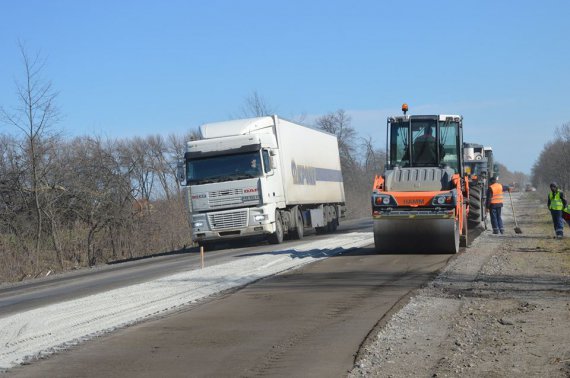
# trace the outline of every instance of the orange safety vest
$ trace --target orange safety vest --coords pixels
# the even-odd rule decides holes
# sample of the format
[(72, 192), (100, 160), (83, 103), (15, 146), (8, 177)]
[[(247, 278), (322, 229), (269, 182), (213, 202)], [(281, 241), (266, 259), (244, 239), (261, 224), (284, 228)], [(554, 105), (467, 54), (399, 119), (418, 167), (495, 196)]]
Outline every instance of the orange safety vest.
[(489, 186), (492, 192), (492, 196), (490, 202), (492, 204), (502, 204), (503, 202), (503, 188), (502, 184), (496, 183), (493, 184)]

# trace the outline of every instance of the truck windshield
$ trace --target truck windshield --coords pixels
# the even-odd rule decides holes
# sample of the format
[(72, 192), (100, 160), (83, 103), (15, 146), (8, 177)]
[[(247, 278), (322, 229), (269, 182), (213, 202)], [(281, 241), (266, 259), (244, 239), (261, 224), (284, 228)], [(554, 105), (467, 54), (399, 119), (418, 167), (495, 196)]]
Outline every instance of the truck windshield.
[(259, 151), (249, 152), (236, 154), (213, 156), (196, 159), (187, 160), (187, 176), (189, 185), (212, 183), (253, 178), (262, 176), (262, 166)]
[(411, 119), (410, 121), (404, 120), (394, 121), (390, 123), (390, 162), (392, 166), (409, 167), (438, 167), (442, 165), (446, 165), (458, 172), (458, 123), (438, 121), (434, 119)]

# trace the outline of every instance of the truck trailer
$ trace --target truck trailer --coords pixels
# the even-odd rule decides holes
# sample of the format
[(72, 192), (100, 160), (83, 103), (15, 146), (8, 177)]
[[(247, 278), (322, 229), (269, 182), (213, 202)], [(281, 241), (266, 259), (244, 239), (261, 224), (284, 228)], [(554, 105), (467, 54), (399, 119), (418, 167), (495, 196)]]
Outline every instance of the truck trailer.
[(184, 160), (179, 163), (178, 174), (181, 184), (186, 187), (192, 228), (192, 240), (199, 245), (211, 247), (216, 242), (263, 236), (274, 244), (282, 243), (285, 236), (301, 240), (306, 229), (315, 228), (317, 233), (334, 232), (345, 212), (345, 198), (337, 139), (335, 135), (294, 123), (274, 115), (255, 118), (233, 120), (202, 125), (199, 130), (201, 139), (187, 142)]

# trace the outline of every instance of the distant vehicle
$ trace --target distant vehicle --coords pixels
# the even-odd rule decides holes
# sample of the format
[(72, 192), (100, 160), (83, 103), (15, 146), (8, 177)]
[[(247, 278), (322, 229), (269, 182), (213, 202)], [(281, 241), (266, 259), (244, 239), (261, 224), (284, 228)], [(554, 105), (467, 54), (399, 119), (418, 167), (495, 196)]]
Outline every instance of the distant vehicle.
[(320, 233), (335, 231), (345, 212), (345, 198), (337, 139), (334, 135), (288, 121), (275, 116), (271, 116), (205, 124), (200, 127), (201, 140), (187, 142), (184, 161), (179, 163), (178, 172), (179, 182), (188, 188), (193, 241), (204, 246), (220, 241), (263, 235), (272, 243), (279, 245), (287, 235), (296, 239), (302, 239), (306, 228), (314, 228)]
[(528, 192), (535, 192), (536, 190), (536, 188), (530, 184), (526, 184), (525, 187), (525, 191)]

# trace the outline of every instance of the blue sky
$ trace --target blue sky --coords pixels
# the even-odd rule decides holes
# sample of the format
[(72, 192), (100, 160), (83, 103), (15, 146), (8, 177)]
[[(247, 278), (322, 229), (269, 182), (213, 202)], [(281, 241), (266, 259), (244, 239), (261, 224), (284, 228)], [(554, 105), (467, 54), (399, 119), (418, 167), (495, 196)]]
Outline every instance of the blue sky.
[[(24, 77), (17, 40), (23, 41), (31, 54), (39, 52), (48, 59), (43, 73), (59, 93), (57, 102), (65, 118), (57, 126), (68, 135), (98, 135), (116, 138), (187, 132), (203, 123), (227, 119), (239, 113), (246, 97), (255, 91), (283, 118), (297, 119), (303, 114), (308, 124), (317, 116), (343, 108), (352, 116), (354, 126), (361, 137), (371, 136), (380, 147), (385, 145), (385, 119), (389, 114), (399, 114), (402, 102), (409, 103), (411, 114), (463, 114), (466, 141), (493, 146), (496, 157), (510, 169), (528, 173), (545, 143), (553, 138), (555, 128), (570, 121), (570, 21), (570, 1), (295, 1), (90, 1), (0, 0), (0, 105), (10, 109), (16, 102), (14, 81)], [(0, 132), (15, 132), (4, 126), (0, 126)]]

